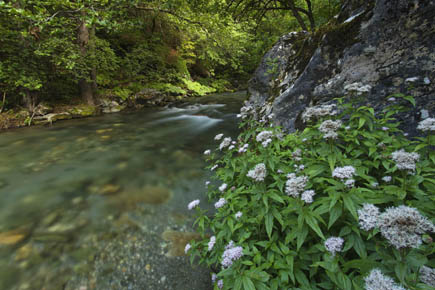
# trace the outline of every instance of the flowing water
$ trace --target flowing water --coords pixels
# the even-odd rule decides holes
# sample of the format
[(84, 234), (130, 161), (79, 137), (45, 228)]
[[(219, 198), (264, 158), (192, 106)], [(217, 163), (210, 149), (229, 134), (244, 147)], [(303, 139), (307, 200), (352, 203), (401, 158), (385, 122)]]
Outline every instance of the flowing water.
[(217, 133), (233, 136), (237, 134), (236, 116), (244, 97), (244, 93), (208, 96), (183, 105), (159, 109), (147, 109), (139, 112), (111, 114), (93, 118), (60, 122), (51, 127), (37, 127), (9, 131), (0, 134), (0, 289), (181, 289), (211, 289), (209, 269), (190, 265), (187, 257), (183, 257), (185, 242), (195, 237), (192, 232), (192, 213), (187, 210), (187, 203), (199, 197), (202, 207), (207, 207), (204, 195), (206, 189), (204, 184), (211, 173), (205, 169), (203, 150), (217, 146), (213, 138)]

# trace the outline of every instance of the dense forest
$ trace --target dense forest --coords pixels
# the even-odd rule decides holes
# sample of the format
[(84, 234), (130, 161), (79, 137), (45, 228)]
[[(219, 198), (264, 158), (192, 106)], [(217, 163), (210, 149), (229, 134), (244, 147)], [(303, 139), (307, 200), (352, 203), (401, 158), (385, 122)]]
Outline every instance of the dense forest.
[(0, 110), (5, 110), (22, 104), (31, 113), (40, 102), (57, 103), (73, 103), (82, 102), (92, 105), (98, 104), (98, 99), (106, 97), (126, 100), (145, 88), (154, 89), (173, 96), (200, 95), (217, 91), (225, 91), (243, 88), (264, 54), (281, 35), (287, 32), (300, 29), (313, 31), (337, 13), (341, 2), (337, 0), (296, 0), (286, 1), (234, 0), (192, 1), (178, 0), (156, 1), (107, 0), (89, 1), (62, 1), (54, 0), (40, 1), (22, 0), (18, 1), (0, 1)]

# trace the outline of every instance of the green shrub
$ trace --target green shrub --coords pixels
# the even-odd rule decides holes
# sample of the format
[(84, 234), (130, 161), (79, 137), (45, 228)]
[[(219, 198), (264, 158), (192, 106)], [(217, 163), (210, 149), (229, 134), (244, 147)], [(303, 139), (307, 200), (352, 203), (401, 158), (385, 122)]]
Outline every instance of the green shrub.
[[(192, 243), (186, 249), (193, 260), (199, 256), (201, 262), (218, 270), (214, 287), (226, 289), (382, 289), (404, 289), (393, 284), (399, 284), (408, 289), (434, 289), (424, 283), (434, 283), (434, 271), (424, 266), (435, 268), (434, 245), (430, 236), (434, 231), (434, 226), (435, 154), (429, 144), (435, 144), (434, 134), (412, 140), (405, 137), (394, 117), (402, 108), (397, 104), (411, 98), (398, 95), (382, 113), (376, 114), (373, 108), (364, 106), (357, 108), (339, 98), (337, 107), (331, 106), (316, 107), (306, 110), (303, 117), (308, 127), (304, 131), (286, 135), (279, 128), (265, 127), (265, 123), (259, 123), (246, 119), (241, 123), (244, 130), (234, 144), (229, 138), (224, 139), (215, 153), (207, 152), (212, 169), (216, 171), (217, 187), (209, 185), (208, 196), (211, 202), (218, 200), (215, 212), (206, 212), (193, 202), (188, 207), (197, 209), (198, 217), (195, 223), (204, 240)], [(386, 288), (379, 287), (382, 274), (384, 283)]]

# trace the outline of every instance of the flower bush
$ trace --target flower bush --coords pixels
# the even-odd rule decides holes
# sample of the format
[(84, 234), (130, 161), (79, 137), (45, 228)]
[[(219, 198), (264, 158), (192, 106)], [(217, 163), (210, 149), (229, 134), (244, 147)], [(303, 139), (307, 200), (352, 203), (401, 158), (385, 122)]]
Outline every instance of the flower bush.
[(242, 131), (233, 147), (229, 149), (230, 139), (207, 156), (219, 182), (220, 188), (209, 185), (208, 196), (211, 202), (216, 202), (216, 210), (210, 213), (195, 205), (198, 216), (195, 223), (204, 240), (192, 241), (189, 253), (193, 261), (196, 257), (214, 269), (213, 279), (215, 289), (430, 289), (435, 285), (435, 248), (431, 236), (435, 231), (434, 221), (435, 215), (435, 160), (433, 126), (423, 123), (425, 137), (410, 140), (405, 137), (393, 115), (403, 109), (399, 103), (413, 102), (413, 98), (395, 95), (396, 102), (390, 104), (383, 112), (376, 114), (373, 108), (362, 106), (357, 108), (343, 98), (337, 100), (337, 105), (308, 108), (302, 117), (307, 126), (304, 131), (286, 135), (278, 128), (254, 121), (242, 112)]

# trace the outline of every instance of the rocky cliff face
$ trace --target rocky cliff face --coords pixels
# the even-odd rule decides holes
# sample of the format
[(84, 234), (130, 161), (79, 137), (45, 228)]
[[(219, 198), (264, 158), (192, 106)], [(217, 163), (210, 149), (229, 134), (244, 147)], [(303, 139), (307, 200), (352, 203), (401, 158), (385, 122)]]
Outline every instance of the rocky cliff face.
[(399, 117), (406, 121), (404, 130), (411, 131), (419, 120), (433, 115), (435, 107), (435, 3), (429, 0), (374, 0), (364, 1), (352, 0), (342, 7), (341, 13), (328, 25), (314, 33), (300, 32), (293, 32), (283, 36), (265, 56), (249, 84), (250, 102), (263, 117), (272, 113), (273, 122), (291, 131), (303, 127), (299, 117), (306, 106), (328, 102), (345, 94), (362, 98), (364, 103), (380, 109), (387, 104), (389, 96), (395, 93), (402, 93), (414, 96), (417, 104), (415, 108)]

